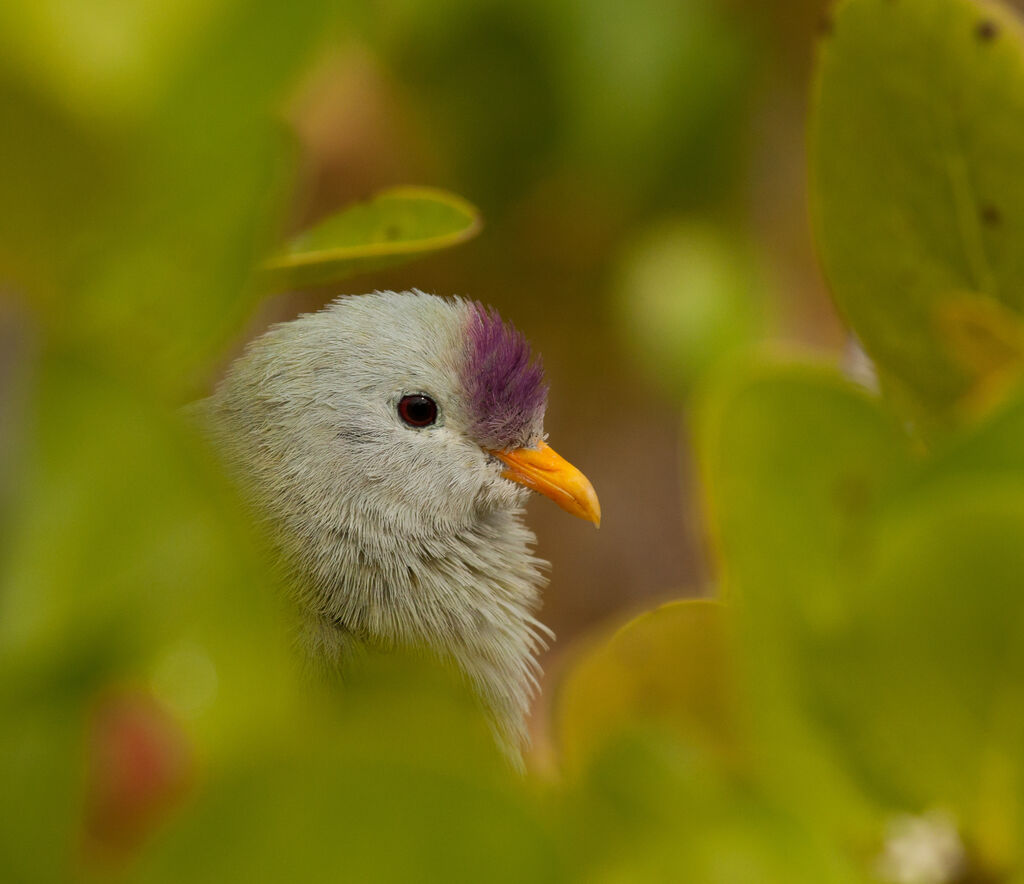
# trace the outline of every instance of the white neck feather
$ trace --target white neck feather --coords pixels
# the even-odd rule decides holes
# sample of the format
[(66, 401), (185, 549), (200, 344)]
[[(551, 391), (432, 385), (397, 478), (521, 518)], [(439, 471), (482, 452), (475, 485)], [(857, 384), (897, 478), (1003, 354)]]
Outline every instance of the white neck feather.
[[(291, 563), (303, 610), (308, 614), (301, 644), (314, 664), (325, 664), (342, 672), (361, 646), (383, 649), (427, 650), (461, 670), (490, 710), (501, 744), (517, 755), (526, 739), (525, 717), (537, 686), (537, 655), (553, 634), (533, 616), (539, 607), (545, 563), (530, 553), (535, 536), (522, 523), (519, 511), (495, 511), (458, 534), (368, 545), (344, 533), (330, 532), (316, 543), (307, 537), (294, 544), (284, 543), (284, 558)], [(302, 561), (305, 550), (318, 549), (316, 561)]]

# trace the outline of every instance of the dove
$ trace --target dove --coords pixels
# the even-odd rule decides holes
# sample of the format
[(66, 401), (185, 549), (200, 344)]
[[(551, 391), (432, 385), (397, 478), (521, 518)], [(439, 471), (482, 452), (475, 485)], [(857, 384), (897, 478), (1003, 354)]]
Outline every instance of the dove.
[(532, 491), (545, 495), (569, 513), (600, 525), (600, 504), (590, 481), (547, 443), (543, 427), (548, 392), (541, 365), (524, 336), (495, 311), (467, 298), (444, 298), (414, 290), (339, 297), (322, 310), (276, 325), (250, 344), (198, 410), (209, 438), (272, 538), (300, 611), (299, 643), (306, 658), (341, 675), (362, 649), (427, 651), (459, 670), (488, 710), (499, 743), (515, 754), (527, 743), (526, 716), (538, 684), (538, 655), (554, 635), (537, 619), (547, 564), (533, 555), (535, 537), (523, 521), (525, 500)]

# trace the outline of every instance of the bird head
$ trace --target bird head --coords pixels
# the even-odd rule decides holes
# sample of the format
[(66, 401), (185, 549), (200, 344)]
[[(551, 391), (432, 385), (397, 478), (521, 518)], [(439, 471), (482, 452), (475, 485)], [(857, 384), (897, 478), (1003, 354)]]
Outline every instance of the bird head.
[(532, 489), (573, 514), (598, 525), (601, 507), (588, 479), (547, 444), (542, 426), (548, 393), (539, 361), (533, 358), (525, 337), (479, 303), (412, 292), (385, 292), (338, 299), (322, 311), (276, 326), (251, 344), (206, 405), (215, 439), (267, 521), (294, 575), (307, 611), (318, 619), (316, 644), (329, 645), (339, 635), (382, 646), (422, 644), (456, 659), (512, 731), (520, 732), (523, 713), (540, 626), (531, 614), (538, 605), (539, 563), (531, 554), (532, 534), (520, 523), (522, 504)]
[(387, 293), (341, 298), (322, 311), (277, 326), (253, 344), (218, 393), (235, 418), (241, 436), (255, 443), (246, 459), (274, 490), (274, 498), (302, 502), (304, 513), (345, 527), (372, 522), (415, 536), (465, 524), (491, 509), (520, 506), (528, 488), (548, 497), (569, 512), (599, 525), (601, 507), (588, 479), (547, 445), (542, 427), (548, 392), (539, 360), (533, 359), (525, 337), (480, 303), (421, 294)]

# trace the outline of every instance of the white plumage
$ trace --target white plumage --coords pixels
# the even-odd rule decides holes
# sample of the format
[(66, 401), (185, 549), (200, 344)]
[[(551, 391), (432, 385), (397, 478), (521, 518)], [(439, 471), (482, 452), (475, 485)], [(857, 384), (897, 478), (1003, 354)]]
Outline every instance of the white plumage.
[[(248, 347), (210, 398), (197, 405), (211, 438), (270, 530), (295, 587), (304, 620), (303, 648), (318, 662), (343, 669), (346, 657), (358, 647), (427, 649), (457, 665), (490, 708), (501, 743), (515, 750), (525, 739), (525, 715), (536, 684), (536, 655), (549, 631), (536, 620), (544, 563), (532, 555), (534, 536), (521, 521), (526, 479), (510, 473), (509, 460), (478, 441), (481, 402), (502, 404), (502, 395), (532, 401), (526, 417), (509, 404), (510, 446), (534, 457), (543, 445), (543, 390), (531, 388), (540, 371), (519, 353), (489, 352), (491, 338), (480, 334), (480, 322), (490, 322), (501, 346), (526, 347), (520, 336), (472, 302), (423, 294), (387, 292), (339, 299), (321, 311), (272, 328)], [(404, 422), (397, 404), (411, 394), (424, 394), (437, 403), (437, 421), (421, 429)], [(500, 427), (502, 415), (482, 416)]]

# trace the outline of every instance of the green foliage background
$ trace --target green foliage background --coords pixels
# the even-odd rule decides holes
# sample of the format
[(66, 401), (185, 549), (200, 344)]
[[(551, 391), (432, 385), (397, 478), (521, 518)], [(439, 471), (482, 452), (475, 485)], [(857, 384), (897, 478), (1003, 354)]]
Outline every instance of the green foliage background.
[[(1024, 593), (1024, 403), (1017, 385), (1023, 347), (1024, 36), (1012, 11), (974, 0), (842, 0), (823, 23), (810, 120), (811, 212), (819, 251), (837, 306), (879, 369), (880, 394), (848, 381), (836, 367), (769, 356), (771, 274), (733, 219), (739, 181), (741, 115), (758, 57), (755, 42), (713, 3), (566, 4), (391, 4), (387, 15), (311, 0), (272, 7), (243, 2), (100, 4), (37, 0), (0, 5), (0, 277), (24, 329), (4, 411), (0, 583), (0, 880), (685, 881), (689, 882), (1024, 881)], [(701, 220), (657, 224), (621, 257), (613, 309), (645, 373), (692, 407), (719, 601), (678, 601), (580, 647), (552, 692), (554, 761), (523, 776), (509, 769), (459, 682), (416, 661), (381, 659), (344, 690), (305, 683), (288, 652), (288, 614), (266, 550), (179, 407), (201, 390), (245, 318), (268, 292), (371, 272), (466, 241), (482, 226), (476, 208), (441, 189), (395, 188), (342, 210), (288, 239), (296, 150), (278, 111), (319, 46), (351, 30), (372, 36), (418, 91), (465, 183), (495, 212), (558, 156), (591, 182), (624, 165), (635, 171), (617, 202), (626, 218), (684, 205)], [(904, 814), (953, 827), (959, 847), (939, 875), (890, 862)], [(558, 84), (538, 106), (517, 106), (517, 76)], [(474, 59), (496, 53), (508, 62), (477, 78)], [(576, 36), (553, 53), (546, 41), (564, 31)]]

